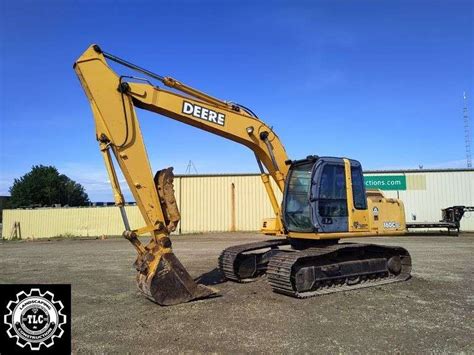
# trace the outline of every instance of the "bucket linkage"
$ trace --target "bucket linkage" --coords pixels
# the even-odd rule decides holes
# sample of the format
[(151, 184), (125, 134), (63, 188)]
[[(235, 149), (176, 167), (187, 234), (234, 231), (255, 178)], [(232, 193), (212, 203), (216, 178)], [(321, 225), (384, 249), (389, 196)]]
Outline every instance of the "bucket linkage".
[(173, 305), (210, 297), (217, 295), (217, 291), (206, 286), (196, 283), (172, 251), (170, 239), (168, 235), (175, 230), (180, 219), (180, 215), (174, 195), (173, 182), (174, 175), (171, 168), (159, 170), (155, 176), (155, 181), (164, 217), (164, 222), (158, 230), (151, 228), (152, 238), (148, 245), (144, 246), (138, 238), (137, 232), (128, 230), (123, 233), (124, 237), (131, 242), (137, 251), (138, 255), (134, 265), (138, 272), (137, 277), (137, 284), (140, 291), (151, 300), (161, 305)]

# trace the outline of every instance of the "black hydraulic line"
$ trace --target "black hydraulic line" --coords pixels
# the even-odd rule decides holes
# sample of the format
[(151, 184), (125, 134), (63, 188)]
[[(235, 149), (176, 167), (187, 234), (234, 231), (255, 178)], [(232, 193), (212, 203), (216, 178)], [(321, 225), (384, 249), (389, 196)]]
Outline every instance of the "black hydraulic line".
[[(139, 66), (129, 62), (123, 59), (109, 53), (102, 51), (99, 46), (95, 45), (94, 48), (97, 52), (103, 54), (105, 58), (109, 59), (117, 63), (127, 67), (131, 69), (142, 73), (148, 76), (158, 80), (164, 82), (165, 78), (158, 74), (152, 72)], [(236, 105), (244, 110), (248, 113), (255, 118), (259, 119), (257, 115), (253, 111), (247, 107), (241, 104), (236, 103)]]
[(122, 107), (124, 115), (125, 121), (125, 136), (124, 141), (119, 145), (115, 145), (119, 148), (122, 148), (127, 144), (129, 136), (129, 129), (127, 113), (125, 105), (124, 95), (128, 93), (130, 89), (128, 83), (123, 81), (123, 78), (133, 79), (146, 82), (150, 85), (153, 86), (151, 82), (146, 79), (136, 77), (132, 76), (128, 76), (122, 75), (124, 76), (120, 76), (118, 90), (121, 94)]
[(235, 104), (238, 106), (248, 113), (252, 116), (257, 119), (259, 119), (258, 117), (252, 110), (245, 106), (238, 103)]
[(229, 104), (243, 110), (244, 111), (252, 117), (256, 118), (256, 119), (260, 120), (259, 118), (252, 110), (245, 106), (241, 104), (231, 101), (227, 101), (227, 104)]
[(266, 131), (260, 133), (260, 139), (263, 140), (266, 145), (267, 148), (271, 158), (273, 164), (276, 171), (277, 170), (278, 172), (279, 168), (273, 152), (273, 148), (268, 138), (269, 133)]
[[(98, 45), (94, 45), (94, 50), (99, 53), (100, 53), (106, 58), (119, 64), (158, 80), (165, 83), (165, 78), (158, 74), (152, 72), (141, 67), (109, 53), (103, 51)], [(126, 143), (128, 139), (128, 126), (127, 117), (123, 95), (124, 95), (124, 91), (120, 90), (122, 94), (122, 104), (126, 122), (126, 136), (124, 142), (118, 147), (123, 147)], [(239, 107), (245, 111), (251, 116), (259, 120), (259, 118), (252, 110), (245, 106), (237, 103), (234, 104)], [(270, 144), (266, 141), (267, 146), (269, 149), (274, 166), (278, 171), (278, 167), (272, 152)], [(120, 85), (122, 85), (122, 78), (131, 78), (147, 82), (153, 86), (150, 82), (146, 80), (141, 78), (137, 78), (129, 76), (120, 76)], [(263, 168), (259, 159), (257, 157), (257, 162), (259, 165), (260, 170), (263, 174)]]
[(128, 91), (129, 87), (127, 83), (122, 81), (123, 77), (122, 75), (119, 79), (119, 85), (118, 90), (120, 91), (121, 97), (122, 107), (124, 116), (125, 124), (125, 136), (124, 140), (121, 144), (116, 147), (121, 148), (122, 148), (127, 144), (129, 136), (129, 130), (127, 113), (125, 105), (125, 101), (124, 96), (127, 91)]
[(104, 57), (122, 65), (151, 77), (163, 82), (164, 81), (164, 77), (162, 76), (147, 70), (123, 59), (106, 52), (102, 51), (98, 45), (94, 46), (94, 50), (104, 55)]
[[(118, 57), (109, 53), (102, 51), (99, 46), (95, 45), (94, 48), (98, 53), (103, 53), (104, 57), (129, 68), (142, 73), (148, 76), (158, 80), (164, 82), (165, 78), (158, 74), (152, 72)], [(248, 113), (255, 118), (259, 119), (257, 115), (253, 111), (247, 107), (241, 104), (236, 103), (236, 105), (244, 110)]]
[(262, 175), (263, 174), (265, 173), (262, 163), (258, 157), (256, 153), (254, 153), (255, 155), (256, 160), (260, 171)]
[(270, 154), (271, 159), (274, 166), (276, 170), (279, 170), (278, 165), (275, 158), (273, 151), (273, 147), (272, 147), (270, 142), (269, 141), (267, 137), (264, 141)]

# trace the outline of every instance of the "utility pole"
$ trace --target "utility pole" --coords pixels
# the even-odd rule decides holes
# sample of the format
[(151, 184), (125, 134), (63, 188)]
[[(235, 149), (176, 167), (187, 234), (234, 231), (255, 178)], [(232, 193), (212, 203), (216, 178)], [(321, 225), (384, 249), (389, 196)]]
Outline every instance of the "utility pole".
[(469, 117), (468, 112), (467, 99), (466, 92), (464, 92), (463, 95), (464, 102), (463, 113), (464, 123), (465, 145), (467, 168), (472, 168), (471, 142), (471, 135)]

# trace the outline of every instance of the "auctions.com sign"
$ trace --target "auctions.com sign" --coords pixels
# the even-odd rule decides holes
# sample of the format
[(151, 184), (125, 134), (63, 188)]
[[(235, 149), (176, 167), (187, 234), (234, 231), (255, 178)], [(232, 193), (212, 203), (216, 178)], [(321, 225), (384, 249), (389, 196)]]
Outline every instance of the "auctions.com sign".
[(374, 175), (370, 176), (364, 176), (364, 180), (366, 189), (394, 190), (406, 190), (406, 176), (402, 175)]

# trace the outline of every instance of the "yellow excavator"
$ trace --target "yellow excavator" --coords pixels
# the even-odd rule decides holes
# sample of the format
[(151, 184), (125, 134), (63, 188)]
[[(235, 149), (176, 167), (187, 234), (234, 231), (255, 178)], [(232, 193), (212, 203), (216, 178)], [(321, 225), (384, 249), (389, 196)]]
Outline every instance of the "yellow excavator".
[[(96, 127), (96, 135), (113, 190), (115, 203), (119, 207), (125, 228), (123, 236), (132, 243), (138, 254), (135, 263), (138, 287), (148, 298), (161, 305), (171, 305), (214, 296), (217, 291), (195, 282), (173, 253), (169, 236), (176, 228), (181, 216), (174, 196), (172, 168), (162, 169), (153, 176), (134, 107), (154, 112), (244, 145), (253, 151), (275, 216), (262, 222), (263, 234), (278, 236), (269, 240), (231, 247), (224, 250), (218, 260), (219, 268), (228, 280), (243, 282), (251, 281), (266, 273), (268, 281), (275, 292), (299, 298), (390, 283), (409, 279), (411, 270), (411, 258), (406, 249), (399, 247), (339, 242), (345, 238), (405, 235), (406, 231), (404, 207), (400, 200), (385, 198), (381, 191), (365, 191), (361, 164), (355, 160), (344, 158), (310, 156), (300, 160), (289, 160), (281, 141), (270, 127), (245, 106), (215, 98), (171, 78), (158, 75), (102, 50), (98, 45), (91, 45), (73, 65), (91, 105)], [(146, 224), (140, 229), (131, 230), (124, 208), (124, 200), (117, 177), (113, 159), (118, 163)], [(107, 59), (141, 74), (140, 77), (116, 74), (108, 64)], [(283, 202), (278, 202), (270, 179), (283, 194)], [(149, 233), (153, 236), (147, 245), (142, 244), (138, 236)]]

